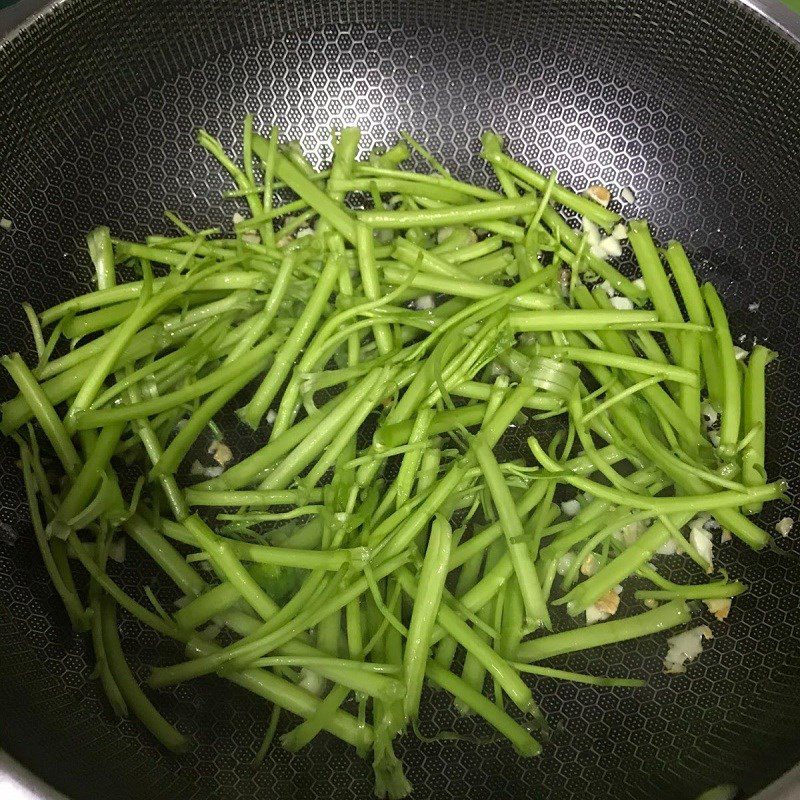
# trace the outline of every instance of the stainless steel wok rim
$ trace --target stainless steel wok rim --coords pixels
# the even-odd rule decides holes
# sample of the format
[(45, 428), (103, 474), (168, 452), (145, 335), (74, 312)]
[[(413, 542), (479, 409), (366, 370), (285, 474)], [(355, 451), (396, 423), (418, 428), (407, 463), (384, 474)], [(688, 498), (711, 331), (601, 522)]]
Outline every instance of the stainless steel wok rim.
[[(0, 795), (7, 800), (69, 800), (66, 796), (50, 786), (11, 756), (0, 749)], [(7, 49), (15, 40), (29, 29), (57, 12), (60, 7), (67, 4), (71, 0), (51, 0), (47, 3), (40, 0), (23, 0), (18, 8), (27, 13), (27, 17), (18, 23), (19, 16), (9, 21), (12, 27), (8, 31), (9, 19), (0, 16), (0, 52)], [(764, 21), (800, 47), (800, 15), (794, 12), (780, 0), (728, 0), (744, 6), (760, 16)], [(800, 795), (800, 764), (797, 765), (759, 793), (753, 800), (793, 800)]]

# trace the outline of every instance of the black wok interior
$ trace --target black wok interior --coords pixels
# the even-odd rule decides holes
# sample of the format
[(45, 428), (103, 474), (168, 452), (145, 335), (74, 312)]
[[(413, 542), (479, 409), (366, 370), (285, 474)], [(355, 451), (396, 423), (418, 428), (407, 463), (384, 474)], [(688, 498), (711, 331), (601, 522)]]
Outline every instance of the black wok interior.
[[(262, 127), (276, 122), (323, 164), (330, 155), (330, 129), (358, 123), (366, 145), (389, 142), (405, 128), (438, 154), (458, 177), (489, 183), (490, 175), (477, 155), (479, 133), (490, 127), (505, 135), (510, 151), (580, 189), (592, 180), (636, 192), (632, 213), (650, 218), (660, 239), (681, 238), (702, 277), (714, 279), (726, 299), (735, 336), (747, 348), (756, 339), (781, 352), (768, 377), (768, 470), (796, 487), (800, 471), (800, 298), (800, 125), (800, 46), (734, 0), (597, 0), (458, 2), (352, 0), (299, 3), (282, 0), (64, 0), (0, 48), (0, 215), (13, 221), (11, 231), (0, 231), (0, 339), (3, 351), (32, 352), (19, 304), (27, 299), (38, 311), (90, 284), (83, 237), (97, 223), (129, 238), (167, 230), (165, 207), (198, 226), (229, 222), (237, 204), (220, 199), (226, 177), (192, 140), (201, 125), (236, 149), (243, 115), (251, 111)], [(800, 566), (773, 551), (755, 555), (734, 544), (719, 552), (724, 567), (751, 586), (700, 658), (682, 677), (663, 675), (664, 637), (562, 659), (553, 666), (650, 680), (646, 689), (601, 689), (536, 678), (532, 685), (554, 731), (542, 757), (525, 761), (505, 743), (419, 742), (407, 735), (398, 748), (418, 798), (541, 798), (545, 800), (691, 800), (709, 786), (731, 781), (749, 797), (800, 758)], [(2, 442), (0, 464), (0, 746), (74, 800), (249, 800), (253, 798), (359, 798), (372, 796), (371, 766), (326, 735), (295, 756), (276, 748), (257, 773), (248, 767), (266, 725), (270, 707), (226, 683), (209, 679), (157, 694), (157, 704), (194, 742), (189, 755), (173, 756), (160, 749), (134, 721), (115, 721), (94, 680), (87, 642), (71, 634), (33, 543), (13, 448)], [(123, 645), (138, 676), (180, 655), (123, 615)], [(456, 716), (443, 694), (428, 697), (429, 728), (452, 729)], [(133, 594), (142, 588), (134, 554), (117, 575)], [(766, 511), (761, 521), (770, 530), (781, 515), (797, 516), (797, 506)], [(783, 550), (799, 549), (791, 540), (780, 540)]]

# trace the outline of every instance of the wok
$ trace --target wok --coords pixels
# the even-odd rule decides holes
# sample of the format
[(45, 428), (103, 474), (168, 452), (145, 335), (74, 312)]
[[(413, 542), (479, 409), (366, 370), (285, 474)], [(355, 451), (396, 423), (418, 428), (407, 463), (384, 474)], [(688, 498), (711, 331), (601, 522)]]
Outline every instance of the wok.
[[(800, 294), (800, 124), (800, 22), (778, 5), (721, 0), (496, 0), (289, 2), (283, 0), (61, 0), (45, 8), (0, 45), (0, 212), (13, 226), (0, 234), (0, 343), (30, 356), (19, 304), (27, 299), (38, 311), (89, 285), (90, 269), (82, 238), (92, 226), (103, 223), (129, 239), (165, 230), (165, 207), (202, 228), (228, 218), (236, 207), (219, 200), (226, 176), (193, 142), (193, 130), (203, 125), (232, 148), (246, 111), (263, 127), (274, 122), (324, 163), (333, 127), (359, 124), (365, 146), (388, 141), (402, 128), (416, 135), (463, 179), (489, 181), (487, 169), (477, 156), (477, 136), (488, 127), (503, 133), (513, 153), (579, 189), (592, 180), (635, 190), (634, 213), (649, 217), (661, 239), (681, 238), (703, 278), (713, 279), (724, 294), (736, 336), (763, 341), (781, 353), (768, 376), (768, 471), (795, 486), (800, 472)], [(662, 675), (663, 636), (562, 660), (571, 669), (649, 678), (644, 690), (606, 689), (535, 679), (534, 692), (554, 730), (542, 757), (522, 760), (505, 744), (402, 740), (398, 749), (418, 798), (541, 798), (545, 800), (690, 800), (712, 785), (735, 783), (743, 796), (788, 800), (800, 796), (798, 773), (764, 789), (800, 759), (800, 567), (786, 555), (728, 547), (722, 564), (751, 587), (723, 629), (685, 676)], [(158, 695), (159, 708), (194, 741), (190, 754), (176, 757), (160, 749), (135, 722), (114, 720), (95, 681), (86, 641), (72, 635), (36, 552), (14, 453), (5, 443), (0, 460), (0, 744), (4, 749), (0, 785), (16, 787), (23, 797), (121, 800), (370, 797), (371, 767), (326, 735), (295, 756), (276, 748), (258, 772), (248, 770), (270, 710), (261, 702), (218, 680), (199, 681)], [(128, 618), (121, 618), (123, 645), (138, 676), (176, 656)], [(455, 716), (442, 694), (427, 699), (433, 721), (446, 728)], [(770, 530), (779, 516), (797, 514), (797, 507), (766, 511), (760, 522)]]

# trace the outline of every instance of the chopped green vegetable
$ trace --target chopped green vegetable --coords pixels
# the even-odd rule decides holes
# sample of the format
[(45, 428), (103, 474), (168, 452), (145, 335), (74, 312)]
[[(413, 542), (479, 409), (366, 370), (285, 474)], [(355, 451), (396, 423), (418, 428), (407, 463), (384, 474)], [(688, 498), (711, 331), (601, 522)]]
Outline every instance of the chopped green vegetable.
[[(180, 752), (190, 745), (145, 697), (124, 660), (117, 635), (116, 609), (186, 647), (187, 660), (154, 668), (149, 681), (154, 688), (215, 674), (270, 702), (269, 724), (253, 765), (269, 757), (282, 710), (302, 719), (278, 740), (293, 752), (326, 730), (373, 759), (376, 795), (401, 798), (411, 791), (392, 741), (419, 720), (425, 679), (451, 696), (461, 713), (477, 713), (523, 757), (536, 756), (542, 747), (505, 706), (538, 722), (537, 680), (567, 680), (598, 687), (637, 688), (644, 680), (587, 675), (539, 665), (545, 659), (656, 634), (691, 621), (690, 600), (702, 600), (719, 616), (747, 586), (726, 576), (675, 584), (657, 572), (659, 553), (681, 551), (690, 567), (713, 571), (711, 517), (754, 550), (765, 546), (769, 535), (746, 516), (783, 497), (786, 485), (765, 475), (766, 367), (775, 354), (758, 345), (742, 370), (722, 301), (710, 284), (700, 287), (682, 246), (672, 241), (664, 253), (670, 276), (645, 221), (632, 221), (626, 230), (644, 281), (623, 274), (588, 242), (590, 233), (620, 225), (620, 215), (592, 198), (504, 154), (499, 136), (486, 133), (482, 151), (504, 193), (457, 180), (413, 137), (359, 160), (360, 131), (350, 127), (334, 137), (332, 167), (317, 171), (295, 143), (281, 143), (277, 127), (262, 136), (246, 117), (240, 166), (203, 130), (197, 140), (234, 182), (226, 197), (244, 204), (228, 237), (215, 228), (198, 232), (169, 212), (179, 235), (124, 242), (99, 226), (86, 238), (98, 288), (39, 313), (24, 305), (38, 359), (31, 368), (18, 353), (1, 359), (19, 393), (3, 402), (0, 430), (17, 441), (36, 543), (74, 629), (90, 631), (99, 681), (116, 712), (136, 715), (164, 746)], [(128, 538), (138, 545), (183, 595), (173, 611), (141, 577), (148, 608), (123, 590), (106, 569)], [(652, 585), (627, 594), (656, 607), (640, 614), (624, 590), (630, 577)], [(416, 172), (401, 166), (413, 150), (433, 172)], [(584, 216), (584, 232), (571, 228), (559, 206)], [(530, 449), (509, 453), (507, 443), (523, 429)], [(719, 413), (719, 433), (702, 423), (707, 407)], [(137, 268), (142, 280), (122, 282), (121, 264)], [(85, 597), (73, 572), (89, 573)], [(487, 677), (495, 687), (492, 701), (483, 692)]]

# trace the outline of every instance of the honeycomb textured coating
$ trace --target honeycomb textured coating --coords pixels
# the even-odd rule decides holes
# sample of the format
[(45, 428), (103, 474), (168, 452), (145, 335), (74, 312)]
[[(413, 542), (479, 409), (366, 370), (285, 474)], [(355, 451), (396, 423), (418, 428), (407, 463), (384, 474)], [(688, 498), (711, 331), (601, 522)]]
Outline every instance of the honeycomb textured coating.
[[(769, 369), (769, 473), (796, 484), (800, 471), (800, 302), (798, 298), (800, 238), (800, 48), (733, 0), (574, 0), (558, 2), (260, 2), (256, 0), (65, 0), (0, 48), (0, 215), (13, 221), (11, 231), (0, 231), (0, 343), (32, 355), (18, 303), (28, 300), (38, 311), (90, 285), (83, 236), (92, 226), (107, 222), (118, 235), (133, 237), (168, 231), (161, 212), (169, 208), (198, 227), (228, 221), (239, 206), (219, 199), (226, 177), (193, 141), (193, 130), (202, 125), (236, 150), (243, 114), (253, 112), (260, 127), (276, 122), (322, 164), (330, 157), (330, 129), (356, 123), (364, 131), (363, 144), (391, 143), (400, 128), (417, 136), (461, 178), (487, 184), (491, 177), (477, 155), (479, 133), (491, 127), (504, 135), (512, 153), (581, 190), (591, 181), (635, 191), (635, 203), (618, 207), (628, 216), (646, 215), (662, 241), (680, 237), (702, 277), (715, 280), (726, 300), (735, 336), (767, 343), (782, 355)], [(733, 781), (749, 796), (797, 760), (800, 748), (800, 567), (770, 551), (755, 556), (734, 542), (719, 550), (722, 564), (751, 587), (698, 659), (682, 677), (663, 676), (664, 636), (557, 660), (552, 664), (590, 673), (649, 678), (644, 690), (600, 689), (535, 678), (531, 684), (554, 730), (541, 758), (524, 761), (503, 743), (401, 741), (398, 748), (418, 800), (494, 799), (690, 800), (709, 785)], [(296, 756), (275, 748), (256, 773), (247, 768), (268, 722), (269, 706), (220, 680), (202, 680), (156, 696), (157, 705), (194, 743), (189, 755), (177, 757), (161, 751), (134, 721), (114, 721), (91, 672), (86, 641), (71, 635), (37, 555), (12, 449), (3, 443), (0, 479), (0, 745), (74, 800), (250, 800), (254, 798), (365, 798), (371, 796), (371, 767), (325, 734)], [(182, 654), (121, 615), (123, 646), (138, 677), (145, 679), (148, 665), (171, 663)], [(167, 601), (175, 592), (130, 545), (128, 561), (115, 575), (139, 599), (145, 580)], [(473, 720), (459, 720), (444, 695), (431, 694), (425, 732), (451, 728), (480, 737), (487, 732)], [(783, 514), (798, 516), (794, 507), (769, 510), (761, 521), (770, 529)], [(673, 575), (686, 580), (681, 560), (674, 558)], [(508, 439), (507, 454), (523, 443)]]

